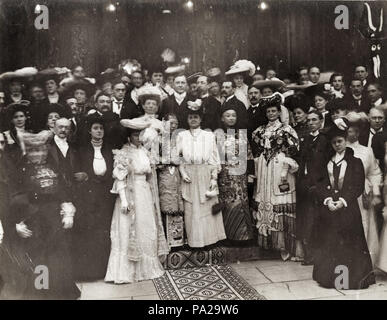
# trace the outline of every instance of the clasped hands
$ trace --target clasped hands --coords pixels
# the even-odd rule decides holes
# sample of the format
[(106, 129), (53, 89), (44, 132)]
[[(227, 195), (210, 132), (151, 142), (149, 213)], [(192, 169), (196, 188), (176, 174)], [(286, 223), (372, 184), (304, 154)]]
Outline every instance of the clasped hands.
[(331, 199), (330, 199), (327, 204), (329, 210), (332, 212), (336, 211), (344, 207), (344, 204), (342, 200), (334, 201)]

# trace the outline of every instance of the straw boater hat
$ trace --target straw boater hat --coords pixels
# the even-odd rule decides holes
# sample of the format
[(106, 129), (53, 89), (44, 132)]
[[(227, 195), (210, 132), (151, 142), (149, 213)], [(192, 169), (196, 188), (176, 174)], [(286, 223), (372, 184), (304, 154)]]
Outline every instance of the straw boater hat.
[(245, 73), (249, 75), (250, 77), (254, 75), (255, 71), (255, 66), (251, 61), (247, 60), (238, 60), (233, 64), (227, 72), (224, 73), (227, 75), (232, 75), (240, 73)]

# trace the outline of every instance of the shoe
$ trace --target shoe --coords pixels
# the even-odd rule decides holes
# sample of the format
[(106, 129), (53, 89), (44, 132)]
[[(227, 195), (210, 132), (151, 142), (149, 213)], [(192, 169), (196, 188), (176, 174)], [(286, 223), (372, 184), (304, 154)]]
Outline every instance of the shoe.
[(281, 250), (281, 257), (283, 261), (286, 261), (290, 259), (291, 257), (290, 253), (285, 250)]

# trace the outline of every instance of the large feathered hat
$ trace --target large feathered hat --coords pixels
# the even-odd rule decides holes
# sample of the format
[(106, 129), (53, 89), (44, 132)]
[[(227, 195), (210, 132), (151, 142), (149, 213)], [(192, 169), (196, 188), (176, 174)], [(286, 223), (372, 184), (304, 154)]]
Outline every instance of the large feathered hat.
[(254, 75), (255, 71), (255, 66), (251, 61), (247, 60), (238, 60), (233, 64), (227, 72), (224, 73), (227, 75), (231, 75), (241, 73), (247, 73), (250, 77)]

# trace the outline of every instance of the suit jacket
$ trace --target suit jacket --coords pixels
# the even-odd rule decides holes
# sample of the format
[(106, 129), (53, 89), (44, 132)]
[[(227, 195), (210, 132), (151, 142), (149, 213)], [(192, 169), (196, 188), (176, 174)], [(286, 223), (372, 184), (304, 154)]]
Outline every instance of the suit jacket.
[(202, 100), (202, 105), (204, 116), (203, 114), (203, 119), (201, 127), (203, 129), (210, 129), (213, 131), (221, 127), (221, 104), (216, 98), (212, 96), (209, 96), (203, 99)]
[(345, 99), (348, 110), (352, 110), (358, 112), (363, 112), (368, 113), (370, 108), (370, 102), (368, 98), (364, 95), (362, 95), (360, 106), (358, 103), (354, 98), (352, 94), (349, 91), (344, 97), (344, 101)]
[(258, 105), (259, 106), (255, 107), (250, 106), (247, 110), (248, 128), (247, 126), (248, 131), (248, 135), (249, 141), (251, 141), (252, 135), (253, 132), (259, 127), (268, 123), (266, 116), (265, 109), (258, 104)]
[(189, 129), (189, 127), (187, 121), (187, 115), (189, 110), (188, 105), (188, 101), (195, 101), (196, 99), (189, 94), (187, 93), (186, 97), (184, 99), (180, 105), (176, 102), (174, 95), (172, 95), (162, 101), (162, 102), (159, 113), (159, 119), (161, 120), (165, 115), (169, 113), (173, 113), (177, 116), (179, 123), (179, 128), (188, 129)]
[(138, 104), (132, 99), (131, 94), (133, 87), (131, 89), (126, 92), (123, 102), (123, 105), (120, 114), (120, 119), (131, 119), (139, 117), (143, 115), (144, 115), (144, 111), (142, 107), (139, 102)]
[(61, 165), (61, 157), (63, 157), (60, 150), (56, 144), (54, 138), (49, 147), (48, 151), (47, 162), (55, 168), (55, 171), (59, 173), (63, 182), (65, 183), (67, 188), (72, 188), (75, 184), (74, 174), (80, 171), (80, 166), (79, 157), (77, 152), (73, 145), (68, 142), (69, 146), (65, 160), (66, 167)]
[(306, 135), (303, 141), (301, 141), (300, 147), (300, 151), (295, 159), (299, 165), (298, 176), (298, 185), (297, 190), (306, 195), (310, 190), (311, 187), (315, 187), (323, 180), (325, 167), (328, 160), (329, 149), (330, 145), (329, 140), (325, 134), (320, 132), (316, 139), (310, 134)]
[(384, 172), (385, 166), (385, 159), (384, 161), (386, 149), (385, 147), (385, 143), (387, 140), (387, 130), (383, 129), (383, 131), (378, 133), (374, 135), (371, 146), (373, 150), (375, 157), (379, 162), (379, 167), (381, 168), (382, 172)]
[(240, 129), (247, 129), (248, 127), (248, 115), (247, 110), (244, 104), (234, 96), (232, 98), (227, 101), (223, 103), (221, 111), (226, 110), (224, 109), (229, 108), (231, 107), (236, 110), (237, 116), (237, 122), (236, 127)]

